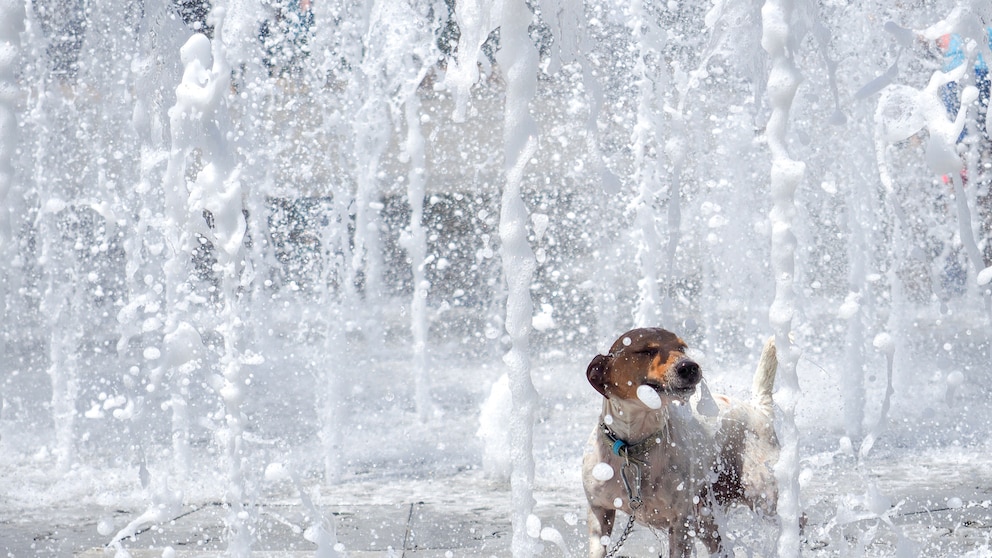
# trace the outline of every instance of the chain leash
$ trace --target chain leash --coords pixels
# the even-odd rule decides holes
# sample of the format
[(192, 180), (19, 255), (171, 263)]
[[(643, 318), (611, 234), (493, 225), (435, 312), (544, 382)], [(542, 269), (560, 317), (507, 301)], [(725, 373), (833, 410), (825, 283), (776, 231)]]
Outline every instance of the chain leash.
[[(622, 483), (627, 494), (630, 505), (631, 512), (622, 533), (615, 544), (606, 554), (604, 558), (613, 558), (623, 545), (633, 529), (635, 521), (635, 515), (638, 509), (642, 506), (643, 502), (641, 498), (641, 465), (636, 461), (631, 461), (628, 455), (625, 455), (625, 460), (620, 473)], [(633, 484), (627, 473), (631, 471), (633, 472)]]

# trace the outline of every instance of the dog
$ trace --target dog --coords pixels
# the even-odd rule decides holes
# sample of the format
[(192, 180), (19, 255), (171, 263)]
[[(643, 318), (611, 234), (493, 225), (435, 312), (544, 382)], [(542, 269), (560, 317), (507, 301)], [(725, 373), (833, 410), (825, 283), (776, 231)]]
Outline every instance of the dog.
[(715, 513), (740, 503), (767, 515), (774, 515), (778, 494), (772, 469), (778, 458), (779, 448), (773, 425), (772, 389), (777, 368), (777, 358), (773, 338), (766, 343), (753, 379), (751, 402), (738, 402), (722, 396), (697, 401), (694, 411), (689, 401), (702, 379), (701, 366), (686, 356), (687, 345), (676, 334), (661, 328), (640, 328), (626, 332), (612, 346), (608, 354), (594, 356), (587, 369), (587, 380), (604, 398), (602, 412), (583, 459), (583, 484), (589, 507), (589, 557), (602, 558), (608, 551), (617, 508), (637, 522), (668, 533), (670, 557), (689, 557), (694, 549), (693, 537), (700, 539), (711, 555), (730, 556), (721, 539)]

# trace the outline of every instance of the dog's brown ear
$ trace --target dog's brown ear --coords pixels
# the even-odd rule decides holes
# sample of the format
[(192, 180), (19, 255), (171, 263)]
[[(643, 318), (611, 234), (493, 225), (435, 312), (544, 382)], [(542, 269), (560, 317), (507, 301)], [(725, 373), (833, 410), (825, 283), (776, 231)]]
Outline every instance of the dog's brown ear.
[(606, 398), (607, 374), (609, 362), (609, 357), (602, 355), (597, 355), (591, 361), (587, 369), (587, 378), (591, 385), (602, 395)]

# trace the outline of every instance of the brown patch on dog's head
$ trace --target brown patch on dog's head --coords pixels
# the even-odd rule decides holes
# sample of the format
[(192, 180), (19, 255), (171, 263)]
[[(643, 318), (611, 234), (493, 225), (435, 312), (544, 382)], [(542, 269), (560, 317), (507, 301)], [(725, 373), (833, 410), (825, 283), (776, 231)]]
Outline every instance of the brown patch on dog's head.
[(611, 348), (608, 355), (598, 355), (592, 359), (587, 369), (587, 378), (592, 386), (605, 397), (632, 400), (637, 399), (637, 388), (643, 385), (651, 386), (662, 397), (684, 399), (694, 391), (701, 378), (700, 366), (685, 356), (686, 344), (676, 334), (661, 328), (638, 328), (630, 331), (618, 338)]

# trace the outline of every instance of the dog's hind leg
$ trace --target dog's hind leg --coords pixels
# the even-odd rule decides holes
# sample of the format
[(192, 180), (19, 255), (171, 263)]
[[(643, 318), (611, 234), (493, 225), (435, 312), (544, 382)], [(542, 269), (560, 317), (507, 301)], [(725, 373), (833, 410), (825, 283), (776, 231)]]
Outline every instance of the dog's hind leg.
[(711, 557), (715, 557), (726, 558), (732, 556), (723, 545), (716, 518), (709, 512), (705, 515), (703, 515), (698, 519), (696, 529), (697, 537), (706, 547)]
[(590, 558), (603, 558), (606, 554), (608, 550), (604, 541), (608, 541), (613, 529), (616, 513), (616, 509), (608, 509), (591, 506), (588, 515), (588, 521)]

